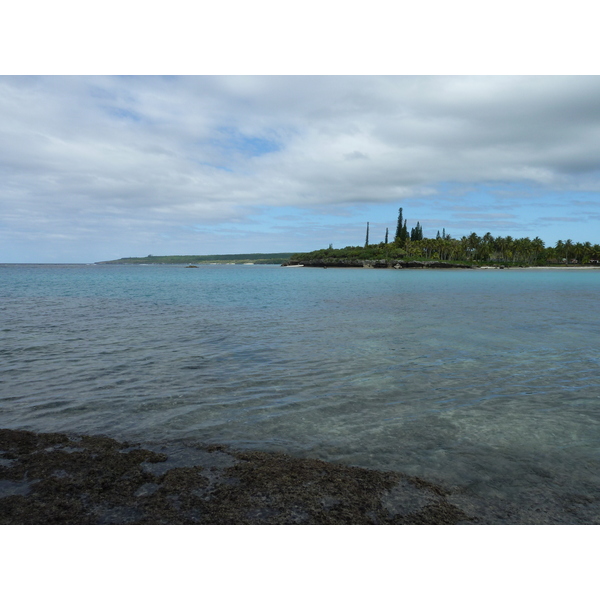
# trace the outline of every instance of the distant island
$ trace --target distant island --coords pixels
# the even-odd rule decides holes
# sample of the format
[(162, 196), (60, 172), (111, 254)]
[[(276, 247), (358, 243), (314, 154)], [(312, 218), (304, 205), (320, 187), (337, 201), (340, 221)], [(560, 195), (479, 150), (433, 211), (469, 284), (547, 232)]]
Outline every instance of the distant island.
[(600, 266), (600, 245), (587, 242), (574, 242), (570, 239), (558, 240), (554, 246), (547, 246), (539, 237), (531, 238), (494, 237), (489, 231), (481, 237), (475, 233), (455, 239), (443, 229), (435, 238), (425, 238), (419, 222), (409, 231), (400, 207), (393, 241), (388, 240), (390, 230), (386, 229), (384, 241), (374, 244), (369, 243), (370, 228), (367, 222), (365, 245), (361, 246), (349, 246), (337, 250), (330, 244), (328, 248), (305, 253), (294, 254), (282, 266), (333, 267), (413, 268), (461, 268), (496, 267), (501, 268), (543, 266)]
[(149, 255), (145, 257), (134, 257), (124, 258), (108, 261), (102, 261), (94, 264), (181, 264), (185, 265), (192, 264), (212, 263), (221, 264), (282, 264), (292, 257), (294, 253), (289, 252), (287, 253), (271, 253), (237, 254), (201, 255), (185, 255), (159, 256)]

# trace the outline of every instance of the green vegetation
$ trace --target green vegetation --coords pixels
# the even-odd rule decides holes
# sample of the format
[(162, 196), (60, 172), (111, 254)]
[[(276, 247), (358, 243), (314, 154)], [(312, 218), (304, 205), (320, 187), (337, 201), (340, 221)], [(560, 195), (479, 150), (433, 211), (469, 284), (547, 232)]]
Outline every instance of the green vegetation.
[(225, 264), (230, 263), (243, 264), (247, 263), (262, 264), (281, 264), (291, 257), (293, 253), (258, 253), (254, 254), (232, 254), (210, 255), (189, 255), (157, 256), (149, 255), (146, 257), (133, 257), (101, 262), (96, 264), (193, 264), (210, 263)]
[(388, 260), (424, 260), (448, 262), (471, 265), (538, 266), (573, 264), (600, 264), (600, 245), (587, 242), (578, 242), (558, 240), (555, 245), (546, 247), (544, 242), (538, 237), (533, 238), (494, 237), (489, 231), (481, 237), (474, 233), (456, 240), (444, 231), (441, 236), (438, 230), (436, 238), (424, 238), (420, 222), (408, 234), (407, 221), (403, 219), (402, 208), (399, 208), (395, 239), (392, 243), (387, 243), (387, 228), (385, 242), (360, 246), (350, 246), (340, 249), (329, 248), (301, 254), (293, 254), (291, 261), (323, 259)]

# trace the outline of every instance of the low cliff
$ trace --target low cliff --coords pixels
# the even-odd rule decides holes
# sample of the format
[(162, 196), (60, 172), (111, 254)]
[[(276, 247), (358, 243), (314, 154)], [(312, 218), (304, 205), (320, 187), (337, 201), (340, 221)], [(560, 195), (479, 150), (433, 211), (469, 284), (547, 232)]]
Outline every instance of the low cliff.
[(283, 263), (282, 266), (294, 266), (315, 267), (328, 268), (326, 267), (339, 268), (343, 267), (366, 268), (393, 268), (397, 269), (412, 268), (454, 268), (471, 269), (476, 267), (469, 265), (442, 262), (438, 261), (420, 261), (386, 260), (385, 259), (375, 260), (344, 259), (336, 258), (322, 258), (320, 259), (298, 260), (290, 260)]

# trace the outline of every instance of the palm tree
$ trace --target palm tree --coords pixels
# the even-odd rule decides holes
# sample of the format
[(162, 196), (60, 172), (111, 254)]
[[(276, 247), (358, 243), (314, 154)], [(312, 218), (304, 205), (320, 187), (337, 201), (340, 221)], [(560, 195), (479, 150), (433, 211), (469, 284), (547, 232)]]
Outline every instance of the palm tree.
[(522, 261), (527, 260), (528, 263), (530, 263), (530, 258), (532, 253), (531, 246), (531, 240), (527, 237), (523, 238), (515, 240), (515, 248), (516, 246), (518, 260), (522, 262)]
[(468, 253), (471, 260), (477, 257), (478, 252), (481, 239), (476, 233), (472, 232), (466, 240), (465, 248)]
[(495, 255), (496, 260), (498, 260), (498, 257), (503, 260), (503, 251), (505, 243), (505, 239), (499, 236), (495, 238), (492, 244), (492, 245)]
[(408, 256), (412, 256), (418, 252), (418, 249), (417, 242), (409, 240), (411, 239), (409, 238), (406, 239), (404, 248)]
[(583, 244), (582, 244), (578, 242), (573, 245), (573, 253), (574, 259), (578, 263), (584, 262), (583, 261)]
[(503, 251), (506, 261), (513, 261), (514, 251), (514, 239), (510, 236), (506, 236), (505, 240), (504, 251)]
[(559, 260), (559, 262), (562, 262), (564, 255), (565, 250), (563, 241), (559, 239), (556, 243), (555, 245), (555, 249), (557, 257)]
[(531, 246), (533, 254), (533, 258), (534, 262), (537, 262), (539, 256), (544, 250), (545, 246), (544, 242), (540, 238), (536, 236), (532, 241), (532, 246)]
[(573, 243), (571, 239), (567, 239), (564, 244), (564, 248), (566, 257), (566, 263), (569, 264), (568, 253), (569, 255), (569, 250), (573, 248)]

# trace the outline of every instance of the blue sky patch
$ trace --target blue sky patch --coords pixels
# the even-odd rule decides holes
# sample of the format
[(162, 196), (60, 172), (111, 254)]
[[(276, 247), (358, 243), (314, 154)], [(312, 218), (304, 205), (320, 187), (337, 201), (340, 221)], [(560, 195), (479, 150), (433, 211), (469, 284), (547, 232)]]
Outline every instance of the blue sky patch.
[(248, 157), (257, 157), (280, 150), (282, 146), (273, 140), (266, 137), (250, 136), (245, 135), (235, 128), (220, 128), (218, 137), (212, 140), (212, 143), (227, 150), (240, 153)]
[(120, 120), (130, 121), (137, 122), (141, 122), (142, 118), (139, 114), (133, 111), (116, 107), (106, 107), (106, 111), (107, 111), (109, 115)]

